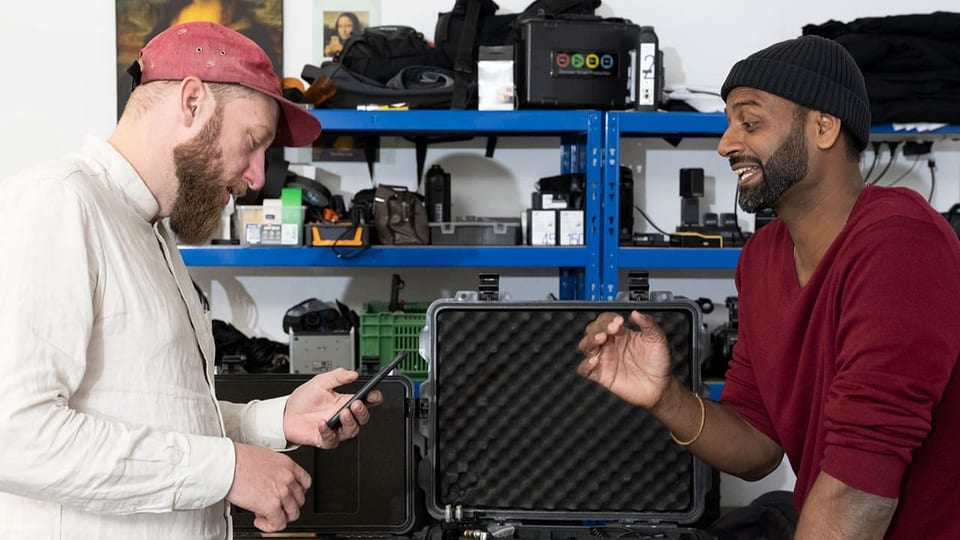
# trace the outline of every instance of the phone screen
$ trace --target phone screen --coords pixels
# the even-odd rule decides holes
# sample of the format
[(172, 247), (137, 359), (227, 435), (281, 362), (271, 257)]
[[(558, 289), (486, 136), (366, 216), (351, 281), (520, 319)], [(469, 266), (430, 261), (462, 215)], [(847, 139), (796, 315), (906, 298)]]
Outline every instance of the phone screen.
[(390, 372), (394, 370), (405, 357), (408, 351), (400, 351), (392, 360), (370, 379), (345, 403), (327, 420), (327, 425), (332, 429), (336, 429), (340, 427), (340, 414), (355, 401), (364, 399), (370, 391), (374, 389)]

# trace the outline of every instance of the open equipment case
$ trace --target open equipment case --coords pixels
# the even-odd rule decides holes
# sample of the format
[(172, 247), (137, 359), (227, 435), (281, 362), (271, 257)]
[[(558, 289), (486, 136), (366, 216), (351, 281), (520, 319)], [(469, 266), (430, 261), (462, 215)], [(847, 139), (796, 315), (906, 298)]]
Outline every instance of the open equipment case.
[[(581, 357), (576, 348), (586, 325), (602, 312), (611, 311), (627, 316), (634, 309), (653, 315), (668, 336), (675, 374), (691, 391), (701, 391), (700, 371), (702, 314), (697, 303), (679, 298), (653, 302), (509, 301), (489, 291), (457, 293), (454, 298), (431, 303), (419, 344), (430, 370), (415, 399), (405, 376), (388, 377), (380, 387), (386, 397), (356, 438), (331, 451), (309, 449), (305, 463), (315, 482), (299, 521), (292, 523), (287, 531), (311, 531), (320, 536), (353, 537), (401, 536), (429, 540), (492, 540), (500, 538), (547, 540), (646, 539), (695, 540), (712, 538), (691, 526), (703, 514), (711, 469), (670, 439), (668, 430), (642, 409), (627, 404), (598, 385), (576, 374)], [(234, 518), (238, 532), (251, 523), (242, 514)]]

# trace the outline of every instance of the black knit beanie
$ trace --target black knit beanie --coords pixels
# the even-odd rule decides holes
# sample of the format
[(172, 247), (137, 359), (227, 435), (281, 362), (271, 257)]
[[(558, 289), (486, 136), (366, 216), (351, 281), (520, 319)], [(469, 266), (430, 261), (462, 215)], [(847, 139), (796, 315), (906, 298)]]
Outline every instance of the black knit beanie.
[(770, 93), (811, 109), (837, 116), (855, 138), (859, 151), (867, 147), (871, 120), (869, 101), (863, 76), (854, 60), (844, 47), (832, 40), (810, 34), (797, 38), (781, 42), (759, 51), (736, 63), (731, 70), (721, 88), (721, 95), (725, 102), (728, 95), (735, 87), (749, 87)]

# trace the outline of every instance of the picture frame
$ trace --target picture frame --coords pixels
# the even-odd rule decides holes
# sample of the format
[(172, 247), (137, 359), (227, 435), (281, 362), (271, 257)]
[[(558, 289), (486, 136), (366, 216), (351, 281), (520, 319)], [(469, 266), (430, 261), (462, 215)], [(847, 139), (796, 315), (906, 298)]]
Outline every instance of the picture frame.
[(314, 23), (314, 42), (313, 46), (314, 56), (319, 63), (330, 60), (342, 47), (344, 43), (351, 35), (356, 35), (368, 27), (381, 25), (381, 0), (315, 0), (313, 17)]
[(277, 73), (283, 73), (283, 0), (152, 0), (148, 2), (141, 0), (116, 0), (117, 64), (117, 114), (119, 118), (132, 90), (132, 80), (127, 70), (139, 57), (139, 51), (148, 41), (168, 27), (183, 22), (202, 20), (215, 22), (234, 29), (250, 38), (262, 48), (271, 60)]

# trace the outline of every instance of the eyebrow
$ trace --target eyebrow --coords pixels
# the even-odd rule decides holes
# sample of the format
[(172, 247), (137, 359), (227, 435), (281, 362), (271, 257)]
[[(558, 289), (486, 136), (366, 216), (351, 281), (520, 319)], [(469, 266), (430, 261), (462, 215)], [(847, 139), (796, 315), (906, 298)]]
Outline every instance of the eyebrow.
[(739, 109), (748, 106), (753, 106), (760, 107), (761, 105), (759, 102), (753, 99), (745, 99), (743, 100), (739, 100), (733, 103), (731, 107), (733, 109)]

